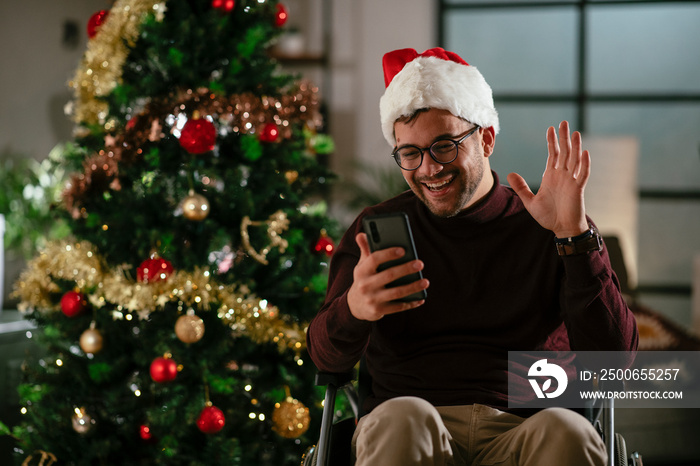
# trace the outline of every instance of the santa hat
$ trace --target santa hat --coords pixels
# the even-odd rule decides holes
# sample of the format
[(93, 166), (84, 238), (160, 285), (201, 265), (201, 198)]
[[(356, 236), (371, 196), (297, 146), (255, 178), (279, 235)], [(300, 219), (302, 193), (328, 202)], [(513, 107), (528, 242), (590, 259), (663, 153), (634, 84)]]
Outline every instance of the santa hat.
[(454, 114), (482, 127), (493, 127), (497, 134), (499, 130), (498, 115), (494, 106), (491, 89), (476, 67), (470, 65), (455, 53), (439, 48), (433, 48), (419, 54), (413, 49), (401, 49), (384, 54), (383, 63), (386, 90), (380, 101), (380, 115), (383, 134), (389, 144), (395, 147), (394, 124), (399, 117), (410, 115), (421, 108), (434, 108), (447, 110)]

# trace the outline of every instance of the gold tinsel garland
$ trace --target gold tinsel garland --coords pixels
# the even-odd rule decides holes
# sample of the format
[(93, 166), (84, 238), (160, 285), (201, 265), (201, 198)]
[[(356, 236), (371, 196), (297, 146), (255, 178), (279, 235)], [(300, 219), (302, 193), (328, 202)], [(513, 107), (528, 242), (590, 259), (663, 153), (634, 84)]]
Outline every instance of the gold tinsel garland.
[(292, 128), (296, 123), (314, 129), (321, 126), (321, 117), (319, 111), (318, 88), (307, 82), (302, 82), (283, 91), (279, 97), (257, 96), (250, 93), (227, 96), (217, 95), (206, 89), (179, 91), (165, 98), (150, 100), (139, 113), (132, 116), (129, 125), (114, 136), (110, 135), (106, 138), (105, 149), (87, 158), (83, 164), (84, 171), (73, 175), (63, 195), (66, 208), (75, 219), (88, 214), (82, 210), (83, 200), (97, 195), (109, 189), (120, 191), (119, 168), (122, 164), (131, 164), (142, 159), (144, 145), (162, 140), (166, 132), (173, 132), (175, 128), (170, 120), (176, 120), (181, 113), (191, 116), (197, 114), (210, 117), (216, 121), (219, 133), (228, 132), (247, 134), (259, 132), (266, 123), (272, 122), (278, 125), (281, 139), (288, 139), (293, 136)]
[(108, 95), (120, 82), (129, 47), (133, 47), (140, 33), (141, 24), (146, 13), (163, 7), (164, 0), (116, 0), (103, 24), (99, 27), (99, 32), (89, 42), (83, 58), (70, 85), (74, 88), (76, 96), (73, 112), (75, 121), (94, 124), (99, 122), (103, 124), (107, 114), (107, 104), (98, 98)]
[(280, 351), (291, 350), (297, 352), (305, 347), (305, 337), (304, 326), (283, 317), (277, 307), (252, 294), (243, 286), (217, 283), (208, 270), (198, 268), (191, 272), (177, 271), (164, 280), (146, 283), (140, 283), (129, 277), (124, 268), (110, 269), (106, 267), (95, 247), (87, 241), (74, 243), (64, 241), (50, 243), (40, 254), (30, 261), (17, 282), (13, 296), (20, 299), (19, 309), (23, 312), (33, 309), (43, 313), (60, 311), (60, 305), (50, 298), (61, 291), (54, 279), (75, 281), (76, 287), (85, 293), (94, 308), (110, 310), (113, 318), (123, 318), (125, 314), (137, 314), (139, 318), (146, 319), (150, 313), (163, 309), (166, 304), (175, 303), (205, 311), (215, 311), (224, 324), (229, 326), (236, 335), (243, 335), (258, 343), (275, 343)]

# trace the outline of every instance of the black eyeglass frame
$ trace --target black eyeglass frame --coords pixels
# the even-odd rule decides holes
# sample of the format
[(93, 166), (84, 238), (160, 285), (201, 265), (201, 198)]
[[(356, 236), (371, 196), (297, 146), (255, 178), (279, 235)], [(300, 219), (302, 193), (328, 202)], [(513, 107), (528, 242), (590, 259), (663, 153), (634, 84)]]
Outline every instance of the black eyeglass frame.
[[(432, 159), (437, 163), (444, 165), (454, 162), (459, 154), (459, 147), (463, 141), (464, 141), (481, 127), (477, 125), (468, 131), (468, 132), (458, 139), (446, 138), (441, 138), (434, 141), (430, 146), (423, 148), (413, 145), (405, 145), (399, 148), (397, 147), (391, 154), (397, 164), (402, 170), (409, 171), (417, 170), (422, 164), (424, 156), (424, 152), (427, 151)], [(446, 141), (451, 141), (455, 146), (455, 156), (450, 161), (444, 162), (437, 160), (436, 156), (433, 152), (433, 147), (438, 144)], [(405, 168), (401, 165), (398, 152), (409, 147), (415, 148), (420, 154), (420, 163), (414, 168)]]

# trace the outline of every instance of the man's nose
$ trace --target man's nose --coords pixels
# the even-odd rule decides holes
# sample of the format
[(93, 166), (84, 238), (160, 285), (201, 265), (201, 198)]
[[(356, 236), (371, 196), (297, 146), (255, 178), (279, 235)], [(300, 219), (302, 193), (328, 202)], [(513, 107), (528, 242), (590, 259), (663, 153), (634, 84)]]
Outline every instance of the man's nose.
[(433, 176), (437, 174), (444, 169), (444, 165), (437, 162), (432, 158), (430, 153), (427, 150), (424, 154), (423, 161), (421, 165), (418, 170), (422, 176)]

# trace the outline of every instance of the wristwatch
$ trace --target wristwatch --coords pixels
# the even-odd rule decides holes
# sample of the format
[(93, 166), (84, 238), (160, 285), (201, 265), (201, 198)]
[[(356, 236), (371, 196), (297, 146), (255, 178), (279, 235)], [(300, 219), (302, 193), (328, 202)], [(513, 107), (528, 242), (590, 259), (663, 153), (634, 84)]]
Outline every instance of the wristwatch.
[(582, 254), (586, 254), (593, 251), (602, 251), (603, 242), (599, 232), (595, 226), (590, 225), (588, 230), (581, 234), (573, 237), (561, 238), (555, 238), (555, 243), (559, 256), (565, 256)]

